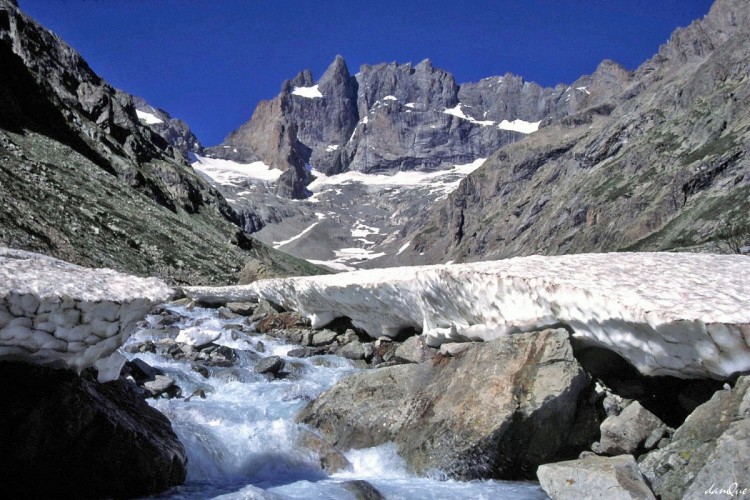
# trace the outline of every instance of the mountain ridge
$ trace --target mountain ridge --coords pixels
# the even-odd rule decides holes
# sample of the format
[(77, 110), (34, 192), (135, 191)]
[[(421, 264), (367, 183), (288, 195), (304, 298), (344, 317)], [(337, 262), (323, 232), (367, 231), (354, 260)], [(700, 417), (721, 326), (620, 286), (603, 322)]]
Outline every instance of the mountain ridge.
[[(384, 63), (373, 65), (362, 65), (359, 72), (352, 76), (343, 57), (338, 55), (316, 83), (310, 70), (303, 70), (294, 78), (283, 83), (280, 94), (273, 99), (259, 104), (250, 120), (234, 131), (219, 145), (206, 149), (209, 156), (242, 162), (260, 161), (286, 172), (276, 191), (283, 197), (305, 198), (310, 167), (329, 175), (351, 170), (368, 173), (407, 170), (435, 170), (459, 163), (467, 163), (488, 155), (500, 146), (517, 140), (536, 127), (533, 123), (559, 119), (591, 105), (605, 102), (629, 80), (631, 74), (612, 61), (604, 61), (592, 75), (581, 77), (569, 86), (560, 84), (553, 88), (544, 88), (511, 74), (500, 77), (489, 77), (475, 83), (457, 84), (452, 74), (435, 66), (427, 59), (417, 64)], [(526, 131), (513, 125), (516, 119), (528, 124)]]
[(56, 35), (47, 31), (8, 0), (0, 0), (0, 60), (4, 69), (0, 77), (0, 195), (4, 208), (0, 215), (0, 242), (9, 247), (43, 253), (89, 267), (109, 267), (134, 274), (160, 276), (174, 283), (235, 283), (247, 261), (255, 274), (266, 276), (317, 271), (312, 265), (280, 254), (247, 236), (238, 226), (240, 219), (221, 194), (194, 171), (179, 152), (150, 127), (141, 123), (131, 95), (114, 88), (93, 72), (83, 58)]
[(718, 0), (705, 18), (675, 32), (654, 57), (643, 63), (635, 72), (631, 84), (619, 95), (606, 119), (590, 108), (582, 117), (570, 116), (518, 143), (499, 150), (481, 168), (467, 177), (455, 192), (403, 234), (414, 242), (410, 252), (413, 260), (451, 258), (461, 261), (540, 253), (551, 254), (592, 251), (693, 249), (716, 250), (725, 238), (724, 227), (731, 223), (747, 233), (750, 168), (747, 159), (750, 124), (748, 94), (748, 4), (733, 0)]

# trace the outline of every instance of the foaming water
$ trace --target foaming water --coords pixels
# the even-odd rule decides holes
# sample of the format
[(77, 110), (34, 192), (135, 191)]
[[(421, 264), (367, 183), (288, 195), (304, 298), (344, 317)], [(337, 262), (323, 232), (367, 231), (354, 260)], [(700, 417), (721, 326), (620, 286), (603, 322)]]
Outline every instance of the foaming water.
[[(296, 347), (270, 337), (242, 334), (226, 326), (237, 321), (219, 319), (215, 310), (198, 308), (189, 310), (173, 306), (172, 311), (186, 318), (174, 325), (180, 329), (194, 326), (223, 332), (216, 343), (238, 350), (240, 362), (229, 368), (209, 367), (210, 377), (206, 378), (193, 370), (189, 362), (176, 360), (152, 353), (126, 354), (130, 359), (137, 357), (174, 378), (186, 397), (201, 389), (206, 395), (205, 399), (195, 396), (188, 398), (147, 400), (169, 418), (189, 457), (187, 483), (164, 494), (160, 498), (200, 499), (209, 498), (236, 499), (308, 499), (312, 498), (343, 499), (356, 498), (344, 486), (346, 481), (365, 479), (389, 499), (492, 498), (526, 499), (547, 498), (536, 483), (488, 481), (461, 482), (436, 480), (412, 475), (392, 443), (368, 449), (347, 451), (345, 455), (352, 465), (351, 470), (329, 475), (320, 469), (318, 456), (296, 444), (304, 427), (294, 421), (294, 416), (312, 400), (342, 377), (357, 370), (348, 360), (335, 356), (321, 356), (303, 359), (288, 357), (287, 353)], [(273, 355), (281, 356), (285, 361), (286, 378), (270, 380), (252, 369), (259, 359)], [(129, 343), (157, 340), (146, 329), (135, 333)]]

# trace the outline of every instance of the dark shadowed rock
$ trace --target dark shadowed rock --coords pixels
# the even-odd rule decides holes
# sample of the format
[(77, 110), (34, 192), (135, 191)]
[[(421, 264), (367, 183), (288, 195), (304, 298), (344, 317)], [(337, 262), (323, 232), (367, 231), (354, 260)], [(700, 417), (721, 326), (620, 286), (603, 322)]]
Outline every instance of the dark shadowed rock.
[(454, 478), (533, 478), (537, 466), (556, 459), (575, 457), (596, 435), (599, 427), (595, 417), (586, 428), (580, 428), (571, 436), (579, 411), (595, 414), (594, 408), (583, 409), (588, 396), (589, 379), (573, 357), (565, 330), (546, 330), (542, 332), (513, 335), (499, 340), (475, 345), (457, 358), (437, 356), (432, 362), (394, 366), (355, 374), (342, 380), (298, 414), (298, 420), (314, 427), (337, 448), (343, 449), (368, 447), (394, 440), (402, 456), (419, 473), (438, 468)]
[(141, 384), (145, 382), (155, 380), (157, 375), (163, 375), (164, 371), (151, 366), (139, 358), (136, 358), (131, 361), (126, 361), (123, 371), (123, 375), (128, 375), (132, 376), (136, 383)]
[(0, 394), (4, 407), (0, 420), (0, 466), (3, 472), (0, 493), (4, 498), (51, 498), (60, 496), (81, 498), (130, 497), (149, 496), (185, 481), (187, 456), (166, 418), (133, 392), (132, 386), (123, 380), (101, 384), (85, 376), (81, 378), (72, 372), (4, 362), (0, 364)]

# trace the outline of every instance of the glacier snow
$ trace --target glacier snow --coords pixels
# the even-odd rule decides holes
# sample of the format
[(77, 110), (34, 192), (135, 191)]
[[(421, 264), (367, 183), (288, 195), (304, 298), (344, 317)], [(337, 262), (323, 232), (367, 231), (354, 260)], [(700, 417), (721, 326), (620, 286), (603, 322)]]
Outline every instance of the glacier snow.
[(118, 376), (125, 359), (115, 352), (135, 330), (137, 324), (155, 304), (167, 300), (172, 294), (171, 288), (156, 278), (138, 278), (107, 269), (89, 269), (30, 252), (0, 248), (0, 360), (17, 360), (39, 364), (63, 365), (78, 371), (91, 366), (97, 366), (100, 381), (112, 380)]
[(612, 253), (557, 256), (534, 256), (479, 263), (376, 269), (322, 276), (264, 280), (240, 287), (186, 287), (187, 295), (200, 302), (242, 301), (262, 298), (306, 315), (317, 328), (343, 315), (372, 336), (394, 336), (406, 328), (421, 330), (429, 345), (438, 346), (447, 342), (492, 340), (500, 336), (562, 325), (568, 326), (576, 339), (612, 350), (625, 358), (645, 375), (669, 375), (686, 378), (723, 378), (750, 368), (750, 259), (744, 256), (677, 253)]

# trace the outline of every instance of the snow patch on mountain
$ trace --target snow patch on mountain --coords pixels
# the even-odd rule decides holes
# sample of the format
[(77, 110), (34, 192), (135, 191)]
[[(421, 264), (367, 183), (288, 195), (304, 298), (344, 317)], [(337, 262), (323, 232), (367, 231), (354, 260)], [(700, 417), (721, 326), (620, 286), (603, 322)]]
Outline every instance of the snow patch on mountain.
[(477, 169), (485, 162), (487, 158), (478, 158), (472, 162), (454, 166), (450, 169), (430, 172), (413, 171), (399, 171), (392, 175), (376, 174), (367, 174), (356, 171), (352, 171), (330, 176), (313, 169), (312, 174), (317, 178), (307, 187), (314, 195), (331, 186), (355, 183), (372, 186), (392, 186), (397, 187), (420, 186), (431, 186), (442, 189), (451, 188), (455, 189), (457, 182), (451, 178), (458, 175), (462, 178)]
[(195, 170), (205, 175), (218, 184), (229, 185), (238, 185), (248, 180), (265, 181), (276, 181), (282, 173), (281, 170), (272, 168), (260, 161), (253, 162), (248, 164), (239, 163), (234, 161), (207, 157), (191, 154), (192, 166)]
[(309, 232), (318, 225), (319, 221), (316, 221), (298, 234), (293, 236), (287, 240), (279, 241), (273, 243), (273, 248), (278, 249), (292, 242), (297, 240), (302, 237)]
[(537, 131), (541, 122), (542, 121), (533, 122), (529, 122), (518, 119), (512, 121), (504, 120), (498, 125), (499, 129), (513, 131), (528, 134), (532, 133)]
[(323, 96), (319, 90), (317, 84), (310, 87), (294, 87), (292, 91), (292, 95), (294, 95), (306, 98), (322, 98)]
[(750, 270), (750, 259), (743, 256), (664, 253), (615, 253), (524, 257), (488, 262), (365, 270), (326, 276), (264, 280), (245, 286), (215, 288), (195, 287), (185, 289), (188, 296), (201, 301), (239, 301), (261, 297), (308, 316), (316, 328), (344, 315), (373, 337), (396, 335), (405, 328), (420, 328), (430, 345), (469, 340), (491, 340), (501, 336), (563, 324), (571, 327), (574, 337), (588, 344), (609, 348), (625, 358), (645, 375), (671, 375), (684, 378), (703, 377), (724, 378), (750, 369), (750, 287), (746, 286)]
[(139, 119), (148, 125), (164, 123), (164, 121), (153, 114), (140, 110), (136, 110), (136, 114)]
[(376, 235), (380, 234), (380, 229), (375, 227), (371, 227), (361, 223), (359, 220), (356, 225), (351, 229), (351, 235), (356, 239), (364, 244), (369, 244), (371, 245), (375, 243), (366, 238), (371, 235)]
[(411, 241), (409, 241), (403, 245), (399, 249), (396, 255), (400, 255), (402, 253), (406, 250), (407, 250), (411, 243)]
[(459, 118), (464, 119), (476, 124), (483, 126), (489, 126), (496, 125), (494, 121), (487, 120), (481, 121), (469, 116), (466, 116), (462, 109), (462, 104), (460, 103), (453, 108), (447, 108), (442, 112)]

